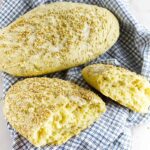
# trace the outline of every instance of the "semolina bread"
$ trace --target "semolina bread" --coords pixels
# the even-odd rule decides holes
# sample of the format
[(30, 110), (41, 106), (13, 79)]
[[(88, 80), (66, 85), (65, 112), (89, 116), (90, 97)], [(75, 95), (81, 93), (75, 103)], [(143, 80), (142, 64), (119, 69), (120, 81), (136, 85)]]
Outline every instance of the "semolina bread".
[(115, 16), (107, 9), (92, 5), (78, 3), (64, 2), (58, 2), (54, 3), (42, 5), (30, 11), (6, 27), (0, 30), (0, 71), (3, 71), (15, 76), (33, 76), (45, 74), (59, 71), (80, 65), (88, 62), (94, 59), (108, 50), (116, 41), (119, 35), (119, 25), (117, 20)]
[(47, 144), (56, 145), (60, 145), (64, 143), (72, 137), (78, 134), (83, 130), (87, 128), (95, 122), (106, 110), (105, 104), (99, 96), (92, 92), (83, 88), (82, 88), (75, 84), (70, 82), (55, 78), (45, 78), (43, 77), (39, 78), (29, 78), (18, 82), (10, 88), (5, 98), (4, 113), (5, 117), (12, 126), (17, 131), (36, 147), (43, 146)]
[(82, 74), (84, 78), (88, 83), (99, 91), (106, 96), (119, 103), (122, 105), (127, 107), (134, 111), (138, 112), (145, 113), (148, 111), (148, 107), (150, 106), (150, 83), (142, 76), (130, 71), (123, 68), (110, 65), (102, 64), (96, 64), (85, 67), (82, 71)]

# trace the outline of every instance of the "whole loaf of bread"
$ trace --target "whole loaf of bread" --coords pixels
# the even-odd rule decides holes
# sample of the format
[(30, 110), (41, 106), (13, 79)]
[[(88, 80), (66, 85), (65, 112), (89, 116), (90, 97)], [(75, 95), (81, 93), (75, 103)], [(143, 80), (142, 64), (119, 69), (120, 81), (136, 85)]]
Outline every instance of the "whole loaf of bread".
[(39, 6), (36, 8), (30, 11), (6, 27), (0, 30), (0, 70), (16, 76), (33, 76), (45, 74), (63, 70), (86, 63), (94, 59), (108, 50), (116, 41), (119, 35), (119, 25), (117, 20), (115, 16), (107, 9), (92, 5), (83, 4), (67, 2), (56, 2), (58, 3), (53, 3)]

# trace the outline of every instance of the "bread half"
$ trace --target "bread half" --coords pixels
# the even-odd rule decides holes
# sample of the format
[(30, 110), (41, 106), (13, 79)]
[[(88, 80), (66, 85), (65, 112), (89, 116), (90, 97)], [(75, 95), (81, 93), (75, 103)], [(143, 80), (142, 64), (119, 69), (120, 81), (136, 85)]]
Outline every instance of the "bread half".
[(148, 80), (142, 76), (130, 71), (123, 68), (110, 65), (102, 64), (95, 64), (86, 67), (82, 70), (82, 74), (84, 78), (88, 83), (99, 91), (106, 96), (126, 107), (127, 107), (134, 111), (144, 113), (148, 111), (148, 107), (150, 106), (150, 84)]
[(17, 82), (16, 84), (11, 87), (7, 93), (5, 100), (4, 111), (7, 120), (12, 126), (17, 131), (36, 147), (43, 146), (47, 144), (54, 145), (60, 145), (64, 143), (72, 137), (79, 134), (83, 130), (87, 128), (95, 122), (106, 110), (105, 104), (99, 96), (92, 92), (83, 88), (82, 88), (75, 84), (70, 82), (55, 78), (29, 78), (22, 81)]

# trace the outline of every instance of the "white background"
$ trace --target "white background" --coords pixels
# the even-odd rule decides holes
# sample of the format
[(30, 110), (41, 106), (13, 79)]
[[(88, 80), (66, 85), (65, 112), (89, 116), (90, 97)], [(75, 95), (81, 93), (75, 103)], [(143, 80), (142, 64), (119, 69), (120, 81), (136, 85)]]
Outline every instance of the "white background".
[[(150, 123), (148, 123), (144, 125), (141, 125), (132, 129), (131, 128), (132, 135), (133, 133), (132, 142), (132, 150), (150, 150)], [(150, 0), (126, 0), (129, 4), (129, 6), (131, 10), (138, 20), (150, 30)], [(5, 120), (4, 119), (4, 115), (3, 117), (2, 110), (3, 102), (0, 102), (0, 150), (11, 150), (12, 139), (11, 138), (7, 129)], [(0, 83), (0, 96), (2, 92), (1, 83), (0, 81)]]

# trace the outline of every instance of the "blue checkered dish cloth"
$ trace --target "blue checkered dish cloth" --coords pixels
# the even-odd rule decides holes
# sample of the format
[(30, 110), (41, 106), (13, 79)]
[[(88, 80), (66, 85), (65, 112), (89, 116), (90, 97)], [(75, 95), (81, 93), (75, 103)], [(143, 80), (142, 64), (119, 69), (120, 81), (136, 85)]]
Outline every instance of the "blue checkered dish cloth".
[[(119, 20), (120, 24), (120, 28), (121, 34), (119, 39), (116, 44), (103, 55), (98, 58), (87, 64), (57, 73), (49, 74), (44, 76), (51, 77), (56, 77), (67, 80), (71, 80), (79, 85), (89, 89), (91, 88), (83, 79), (81, 75), (81, 69), (87, 65), (102, 62), (122, 66), (141, 74), (145, 76), (150, 80), (150, 33), (138, 23), (134, 17), (132, 16), (128, 7), (122, 0), (71, 0), (74, 2), (79, 2), (93, 4), (104, 7), (108, 9), (116, 15)], [(132, 111), (112, 101), (108, 98), (102, 97), (107, 105), (107, 112), (96, 122), (89, 128), (81, 132), (79, 135), (72, 138), (64, 144), (60, 146), (46, 146), (41, 148), (40, 150), (104, 150), (127, 150), (131, 149), (131, 135), (130, 128), (134, 126), (145, 122), (146, 121), (150, 120), (150, 114), (139, 114)], [(58, 0), (4, 0), (0, 7), (0, 28), (2, 28), (10, 23), (28, 11), (39, 5), (43, 3), (50, 3)], [(23, 137), (16, 132), (8, 123), (8, 127), (13, 138), (13, 150), (39, 150), (32, 145)], [(10, 86), (19, 80), (22, 80), (23, 78), (14, 77), (9, 75), (5, 73), (2, 73), (3, 79), (3, 97)]]

